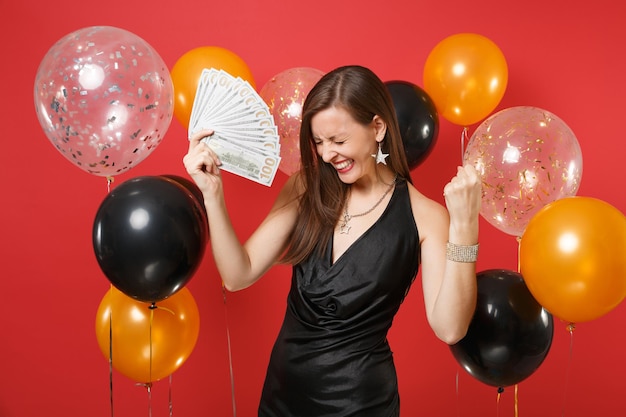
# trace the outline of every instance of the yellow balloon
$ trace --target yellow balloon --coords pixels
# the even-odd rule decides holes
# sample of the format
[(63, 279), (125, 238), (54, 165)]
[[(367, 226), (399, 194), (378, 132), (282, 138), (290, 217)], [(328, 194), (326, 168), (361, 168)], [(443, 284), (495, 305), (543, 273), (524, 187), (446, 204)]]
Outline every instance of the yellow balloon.
[(520, 240), (520, 271), (530, 291), (538, 302), (553, 315), (571, 323), (585, 322), (601, 317), (615, 308), (626, 297), (626, 217), (617, 209), (604, 201), (588, 197), (567, 197), (555, 201), (543, 207), (529, 222)]
[(135, 300), (112, 286), (104, 296), (97, 311), (96, 324), (96, 335), (99, 346), (106, 359), (112, 358), (113, 368), (136, 382), (147, 383), (160, 380), (176, 371), (187, 359), (195, 346), (199, 333), (199, 313), (196, 302), (188, 289), (183, 288), (170, 297), (155, 304), (155, 308), (151, 308), (151, 304)]
[(429, 95), (435, 104), (440, 115), (449, 121), (458, 125), (466, 126), (476, 123), (489, 115), (499, 104), (504, 94), (508, 81), (508, 67), (505, 57), (497, 45), (485, 36), (471, 33), (461, 33), (447, 37), (436, 45), (427, 58), (423, 74), (424, 89)]
[(170, 73), (174, 88), (174, 115), (181, 124), (186, 128), (188, 127), (194, 100), (203, 69), (215, 68), (223, 70), (235, 77), (239, 77), (250, 83), (251, 87), (256, 88), (254, 77), (249, 67), (243, 59), (235, 53), (227, 49), (216, 46), (202, 46), (188, 51), (177, 60)]

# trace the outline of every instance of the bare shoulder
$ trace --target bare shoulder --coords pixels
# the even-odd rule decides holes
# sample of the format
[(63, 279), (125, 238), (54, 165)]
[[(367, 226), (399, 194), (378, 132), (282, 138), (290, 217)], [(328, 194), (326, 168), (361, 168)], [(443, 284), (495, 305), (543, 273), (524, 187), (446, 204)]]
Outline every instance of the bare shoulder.
[(278, 196), (277, 201), (283, 201), (283, 203), (287, 203), (295, 201), (301, 196), (304, 191), (304, 184), (303, 179), (299, 172), (296, 172), (289, 177), (283, 186)]
[(290, 220), (288, 220), (290, 225), (297, 214), (299, 204), (298, 201), (304, 190), (303, 182), (303, 181), (297, 172), (290, 176), (280, 190), (274, 202), (268, 217), (282, 216), (285, 215), (289, 216)]
[(447, 210), (443, 205), (432, 199), (424, 195), (411, 184), (408, 184), (413, 215), (420, 234), (420, 240), (422, 241), (430, 235), (434, 233), (438, 234), (442, 231), (447, 231), (449, 224), (449, 215)]

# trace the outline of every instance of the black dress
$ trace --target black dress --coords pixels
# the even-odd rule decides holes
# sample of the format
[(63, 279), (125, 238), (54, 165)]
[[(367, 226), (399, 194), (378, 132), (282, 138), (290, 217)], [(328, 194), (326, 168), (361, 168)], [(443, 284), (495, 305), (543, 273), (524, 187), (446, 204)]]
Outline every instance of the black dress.
[(272, 352), (259, 406), (259, 417), (349, 417), (386, 417), (399, 415), (399, 399), (396, 373), (390, 348), (387, 341), (387, 333), (398, 310), (417, 273), (420, 260), (419, 237), (412, 213), (406, 180), (397, 183), (389, 203), (381, 217), (332, 264), (332, 244), (323, 257), (312, 256), (302, 263), (294, 266), (291, 287), (288, 297), (285, 318)]

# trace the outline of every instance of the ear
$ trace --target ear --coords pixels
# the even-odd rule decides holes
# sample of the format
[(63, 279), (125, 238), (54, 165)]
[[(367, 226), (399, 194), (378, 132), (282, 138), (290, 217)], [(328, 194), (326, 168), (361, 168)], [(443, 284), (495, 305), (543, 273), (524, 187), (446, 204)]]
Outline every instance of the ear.
[(386, 123), (380, 116), (376, 115), (375, 115), (372, 121), (372, 123), (376, 133), (376, 141), (378, 142), (382, 142), (385, 136), (387, 128), (387, 124)]

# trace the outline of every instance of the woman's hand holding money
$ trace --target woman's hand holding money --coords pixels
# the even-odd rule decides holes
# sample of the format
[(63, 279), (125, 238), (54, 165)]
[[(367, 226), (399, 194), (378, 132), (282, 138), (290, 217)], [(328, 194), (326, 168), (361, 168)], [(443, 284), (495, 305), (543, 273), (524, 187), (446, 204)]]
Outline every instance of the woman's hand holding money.
[(191, 135), (189, 142), (189, 149), (183, 160), (184, 165), (188, 173), (203, 193), (205, 200), (209, 197), (221, 193), (222, 185), (221, 175), (219, 167), (221, 163), (217, 155), (206, 143), (201, 140), (215, 133), (211, 130), (200, 130)]

